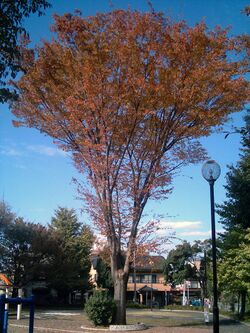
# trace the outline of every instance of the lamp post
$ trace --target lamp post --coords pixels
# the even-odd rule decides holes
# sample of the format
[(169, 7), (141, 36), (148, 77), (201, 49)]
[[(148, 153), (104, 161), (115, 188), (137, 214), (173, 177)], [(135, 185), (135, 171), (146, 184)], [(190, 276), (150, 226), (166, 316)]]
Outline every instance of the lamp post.
[(153, 260), (150, 260), (151, 272), (151, 281), (150, 279), (151, 284), (150, 297), (151, 299), (150, 310), (153, 311), (153, 267), (154, 263)]
[(202, 176), (209, 182), (210, 188), (210, 193), (211, 215), (211, 219), (212, 241), (212, 250), (213, 272), (213, 327), (213, 333), (219, 333), (219, 314), (218, 303), (217, 280), (217, 275), (216, 252), (216, 242), (215, 225), (215, 221), (214, 198), (214, 185), (215, 181), (219, 178), (221, 170), (219, 164), (213, 160), (209, 160), (205, 162), (202, 168)]
[(133, 273), (134, 287), (134, 291), (133, 302), (136, 303), (136, 254), (134, 249), (133, 258)]

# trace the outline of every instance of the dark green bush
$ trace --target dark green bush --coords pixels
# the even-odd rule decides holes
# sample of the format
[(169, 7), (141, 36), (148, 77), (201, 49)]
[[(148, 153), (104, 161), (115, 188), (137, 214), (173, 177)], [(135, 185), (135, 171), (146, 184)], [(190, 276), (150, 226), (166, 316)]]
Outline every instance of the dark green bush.
[(141, 309), (147, 308), (147, 306), (143, 304), (133, 303), (134, 302), (129, 302), (126, 304), (126, 308), (130, 308)]
[(189, 310), (194, 311), (203, 311), (203, 307), (195, 306), (190, 306), (174, 305), (168, 305), (163, 307), (165, 308), (163, 309), (174, 310), (186, 310), (191, 311)]
[(89, 298), (85, 305), (85, 310), (89, 318), (96, 326), (101, 325), (107, 325), (111, 323), (113, 316), (114, 315), (116, 306), (114, 300), (109, 297), (107, 291), (95, 291), (93, 295)]

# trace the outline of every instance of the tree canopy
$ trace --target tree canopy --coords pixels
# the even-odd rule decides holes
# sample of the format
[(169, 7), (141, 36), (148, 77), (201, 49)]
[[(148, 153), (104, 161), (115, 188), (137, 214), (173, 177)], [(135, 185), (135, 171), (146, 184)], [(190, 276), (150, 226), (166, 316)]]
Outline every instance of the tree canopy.
[(237, 248), (233, 248), (227, 251), (223, 259), (219, 265), (219, 284), (221, 289), (227, 292), (234, 293), (239, 293), (242, 291), (250, 291), (250, 229), (247, 229), (246, 235), (241, 235), (239, 244)]
[[(1, 222), (1, 239), (0, 250), (1, 254), (0, 263), (0, 270), (6, 273), (11, 278), (15, 288), (26, 286), (29, 282), (40, 279), (41, 277), (45, 278), (46, 273), (49, 269), (49, 263), (55, 249), (55, 245), (46, 228), (40, 224), (28, 223), (22, 218), (16, 217), (6, 203), (1, 202), (0, 216)], [(14, 289), (14, 293), (18, 290)]]
[(246, 297), (249, 292), (249, 256), (250, 246), (249, 242), (250, 214), (250, 113), (248, 111), (245, 117), (245, 125), (241, 128), (236, 128), (234, 134), (241, 134), (242, 138), (242, 146), (240, 159), (236, 166), (230, 166), (227, 175), (227, 183), (225, 187), (227, 199), (222, 205), (218, 205), (217, 211), (220, 216), (220, 223), (222, 223), (226, 231), (220, 237), (222, 241), (221, 246), (221, 258), (219, 264), (219, 276), (220, 287), (224, 294), (241, 295), (241, 314), (242, 318), (245, 314)]
[(97, 280), (96, 282), (98, 287), (105, 288), (111, 291), (113, 287), (113, 283), (111, 275), (110, 265), (109, 265), (103, 260), (101, 256), (98, 258), (96, 270), (97, 270)]
[(90, 253), (93, 242), (93, 235), (89, 227), (79, 222), (75, 210), (63, 207), (59, 207), (55, 212), (55, 214), (52, 218), (49, 228), (51, 232), (53, 239), (57, 246), (51, 263), (53, 268), (48, 274), (48, 280), (51, 286), (59, 292), (61, 297), (67, 298), (69, 293), (75, 290), (85, 291), (89, 288)]
[(202, 296), (203, 298), (208, 296), (208, 272), (211, 260), (210, 261), (211, 251), (211, 243), (208, 239), (204, 241), (194, 241), (194, 244), (191, 245), (189, 242), (185, 241), (177, 246), (169, 252), (165, 262), (165, 271), (166, 281), (172, 285), (175, 286), (179, 284), (183, 284), (185, 280), (194, 280), (199, 282), (202, 290)]
[(230, 166), (229, 170), (227, 174), (227, 183), (225, 187), (226, 191), (227, 200), (221, 205), (219, 205), (217, 211), (220, 216), (220, 221), (223, 225), (227, 231), (237, 228), (245, 230), (250, 227), (250, 156), (250, 113), (249, 110), (245, 117), (245, 126), (241, 128), (236, 131), (242, 135), (242, 150), (241, 157), (239, 161), (236, 166)]
[(58, 297), (58, 301), (68, 302), (69, 293), (73, 291), (85, 291), (89, 288), (90, 251), (92, 246), (93, 236), (89, 227), (79, 222), (74, 210), (60, 207), (56, 210), (50, 226), (46, 227), (39, 224), (26, 222), (23, 218), (17, 217), (6, 203), (0, 202), (0, 235), (1, 239), (0, 246), (0, 271), (6, 273), (12, 281), (15, 287), (14, 292), (16, 293), (18, 287), (25, 287), (31, 282), (43, 281), (48, 288), (52, 288), (57, 291)]
[[(27, 73), (15, 84), (20, 98), (12, 104), (13, 113), (19, 119), (14, 125), (33, 127), (52, 137), (59, 147), (71, 153), (76, 167), (85, 178), (78, 191), (87, 204), (94, 223), (107, 238), (111, 252), (111, 271), (114, 284), (114, 294), (117, 304), (117, 322), (125, 323), (125, 295), (130, 260), (143, 212), (148, 200), (161, 198), (170, 194), (172, 178), (177, 168), (185, 164), (199, 162), (206, 154), (197, 139), (210, 134), (214, 126), (223, 124), (230, 112), (241, 111), (248, 97), (248, 84), (243, 76), (246, 70), (246, 62), (241, 57), (245, 46), (235, 38), (229, 38), (226, 31), (219, 28), (209, 32), (204, 22), (191, 28), (184, 22), (173, 23), (161, 13), (144, 13), (128, 10), (117, 10), (107, 13), (85, 18), (68, 14), (55, 17), (54, 31), (57, 37), (50, 42), (44, 42), (33, 55), (24, 52), (22, 65)], [(236, 56), (230, 58), (230, 51)]]
[(14, 78), (16, 75), (22, 68), (20, 60), (19, 38), (21, 34), (27, 34), (27, 32), (23, 26), (23, 19), (34, 13), (38, 13), (39, 16), (42, 15), (44, 10), (51, 5), (45, 0), (25, 0), (19, 1), (1, 0), (0, 5), (0, 103), (6, 102), (10, 98), (15, 95), (8, 89), (6, 79)]

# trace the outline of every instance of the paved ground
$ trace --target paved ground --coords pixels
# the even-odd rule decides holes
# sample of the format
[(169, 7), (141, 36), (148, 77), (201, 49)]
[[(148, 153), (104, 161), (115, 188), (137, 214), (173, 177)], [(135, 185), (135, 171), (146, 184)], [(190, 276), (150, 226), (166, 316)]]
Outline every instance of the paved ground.
[[(174, 311), (154, 310), (153, 312), (145, 310), (128, 310), (127, 315), (128, 324), (143, 322), (149, 327), (144, 333), (212, 333), (213, 329), (211, 323), (206, 326), (204, 322), (204, 318), (202, 313), (190, 311)], [(93, 331), (81, 328), (81, 326), (89, 327), (92, 326), (87, 319), (85, 314), (79, 310), (68, 311), (36, 311), (35, 320), (35, 333), (45, 332), (46, 333), (67, 333), (89, 333), (106, 333), (103, 331)], [(220, 333), (250, 333), (250, 326), (236, 322), (221, 316), (220, 319)], [(23, 318), (19, 321), (16, 320), (14, 314), (10, 315), (9, 322), (9, 333), (24, 333), (28, 332), (28, 318), (27, 313), (23, 312)]]

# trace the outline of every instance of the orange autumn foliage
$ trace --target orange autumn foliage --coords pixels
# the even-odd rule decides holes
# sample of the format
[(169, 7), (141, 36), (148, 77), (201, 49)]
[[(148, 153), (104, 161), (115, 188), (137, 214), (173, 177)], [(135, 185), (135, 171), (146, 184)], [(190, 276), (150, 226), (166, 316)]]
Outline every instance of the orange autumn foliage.
[[(23, 67), (27, 72), (15, 85), (20, 95), (18, 100), (12, 106), (13, 113), (19, 119), (14, 125), (33, 127), (52, 137), (60, 148), (71, 153), (76, 167), (85, 178), (78, 191), (87, 203), (94, 222), (108, 240), (111, 253), (111, 265), (115, 291), (115, 299), (119, 302), (117, 322), (125, 322), (124, 292), (129, 270), (129, 263), (138, 232), (140, 222), (145, 205), (150, 198), (158, 199), (170, 193), (172, 177), (181, 165), (199, 162), (206, 154), (197, 139), (210, 134), (215, 126), (221, 125), (230, 113), (240, 111), (246, 102), (249, 88), (244, 76), (247, 67), (246, 59), (240, 59), (245, 44), (227, 36), (227, 32), (218, 27), (213, 31), (209, 31), (203, 22), (191, 28), (184, 22), (174, 23), (159, 13), (141, 13), (128, 10), (118, 10), (85, 18), (68, 14), (56, 16), (53, 30), (56, 34), (55, 39), (37, 48), (32, 58), (30, 52), (24, 50)], [(121, 260), (122, 253), (126, 253), (125, 259)]]

